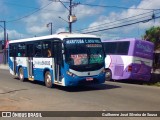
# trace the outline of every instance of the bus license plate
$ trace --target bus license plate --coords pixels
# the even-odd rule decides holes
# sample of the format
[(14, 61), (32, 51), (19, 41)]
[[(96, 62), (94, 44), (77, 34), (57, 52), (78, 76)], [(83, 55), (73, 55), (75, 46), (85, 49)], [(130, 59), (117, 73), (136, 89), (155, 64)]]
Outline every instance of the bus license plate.
[(92, 77), (88, 77), (87, 76), (86, 81), (92, 81), (94, 79)]

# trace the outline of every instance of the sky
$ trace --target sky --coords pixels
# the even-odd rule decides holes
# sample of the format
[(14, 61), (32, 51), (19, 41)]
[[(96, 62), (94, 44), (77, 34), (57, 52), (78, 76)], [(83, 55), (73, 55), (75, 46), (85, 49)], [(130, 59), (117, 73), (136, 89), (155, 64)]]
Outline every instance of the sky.
[[(72, 0), (73, 2), (79, 4), (72, 7), (72, 14), (77, 17), (77, 21), (72, 24), (72, 32), (79, 33), (84, 33), (93, 34), (99, 36), (103, 40), (115, 39), (130, 38), (139, 38), (141, 39), (144, 34), (146, 30), (153, 26), (160, 26), (160, 18), (158, 18), (160, 15), (160, 4), (159, 0)], [(61, 0), (63, 2), (58, 2), (59, 0), (0, 0), (0, 21), (6, 21), (6, 28), (8, 35), (9, 40), (25, 38), (48, 35), (52, 32), (50, 31), (50, 26), (46, 27), (48, 23), (52, 23), (53, 27), (53, 33), (66, 32), (68, 31), (68, 28), (69, 0)], [(3, 29), (4, 27), (3, 22), (0, 22), (0, 40), (3, 40)], [(154, 14), (156, 19), (152, 19)]]

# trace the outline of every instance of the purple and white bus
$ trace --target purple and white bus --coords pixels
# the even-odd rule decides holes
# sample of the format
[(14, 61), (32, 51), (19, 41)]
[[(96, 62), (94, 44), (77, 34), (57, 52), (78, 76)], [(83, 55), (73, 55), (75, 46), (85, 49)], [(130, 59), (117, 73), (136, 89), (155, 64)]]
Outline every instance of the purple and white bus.
[(138, 40), (134, 38), (129, 38), (131, 39), (112, 40), (103, 41), (106, 55), (105, 61), (106, 75), (106, 80), (112, 80), (110, 79), (116, 80), (120, 80), (129, 79), (136, 80), (149, 81), (151, 77), (151, 71), (153, 59), (153, 56), (154, 44), (150, 42), (142, 40)]

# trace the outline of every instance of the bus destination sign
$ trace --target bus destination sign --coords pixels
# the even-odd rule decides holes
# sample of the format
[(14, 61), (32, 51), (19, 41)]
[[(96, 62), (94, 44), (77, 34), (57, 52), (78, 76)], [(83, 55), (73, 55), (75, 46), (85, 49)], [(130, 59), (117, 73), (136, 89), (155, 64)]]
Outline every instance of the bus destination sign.
[(90, 43), (101, 43), (100, 39), (67, 39), (66, 42), (66, 44), (77, 44)]

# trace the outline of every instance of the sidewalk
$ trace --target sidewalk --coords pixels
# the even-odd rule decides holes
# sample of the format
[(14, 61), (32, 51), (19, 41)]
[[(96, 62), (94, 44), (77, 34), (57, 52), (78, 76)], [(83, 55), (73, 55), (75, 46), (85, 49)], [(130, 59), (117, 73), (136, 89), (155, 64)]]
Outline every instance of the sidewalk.
[(9, 69), (8, 64), (4, 65), (6, 64), (0, 64), (0, 69), (3, 69), (8, 70)]

